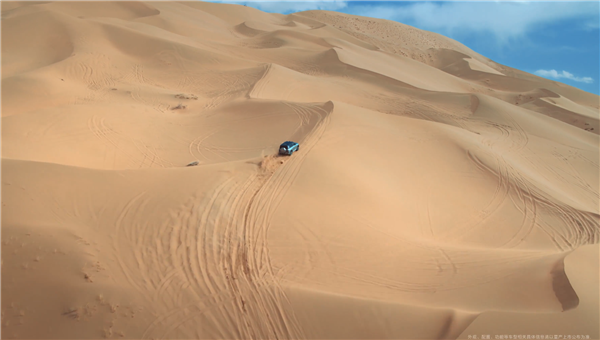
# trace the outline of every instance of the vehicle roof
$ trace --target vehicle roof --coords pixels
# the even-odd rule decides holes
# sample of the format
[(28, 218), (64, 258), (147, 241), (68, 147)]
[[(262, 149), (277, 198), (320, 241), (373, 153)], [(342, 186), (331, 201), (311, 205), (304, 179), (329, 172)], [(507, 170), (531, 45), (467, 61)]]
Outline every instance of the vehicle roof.
[(283, 143), (282, 142), (281, 146), (292, 146), (298, 143), (290, 141), (287, 141)]

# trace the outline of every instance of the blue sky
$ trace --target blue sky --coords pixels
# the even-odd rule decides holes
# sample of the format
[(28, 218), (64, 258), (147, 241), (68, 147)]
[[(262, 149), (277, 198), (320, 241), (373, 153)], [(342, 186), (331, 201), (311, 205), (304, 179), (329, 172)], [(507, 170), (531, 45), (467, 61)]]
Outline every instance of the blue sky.
[(463, 2), (453, 1), (351, 1), (341, 0), (307, 1), (256, 0), (252, 1), (234, 0), (211, 0), (211, 2), (222, 2), (242, 4), (268, 12), (287, 14), (295, 12), (315, 9), (335, 11), (351, 14), (398, 21), (418, 28), (442, 34), (460, 42), (477, 52), (499, 63), (547, 78), (559, 81), (598, 95), (600, 80), (600, 24), (600, 1), (468, 1)]

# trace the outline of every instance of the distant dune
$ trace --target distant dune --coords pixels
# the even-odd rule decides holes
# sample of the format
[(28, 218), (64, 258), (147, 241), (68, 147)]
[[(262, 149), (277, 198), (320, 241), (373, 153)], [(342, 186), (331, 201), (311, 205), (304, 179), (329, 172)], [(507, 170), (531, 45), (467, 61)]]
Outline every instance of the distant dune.
[[(450, 39), (395, 22), (324, 11), (309, 11), (287, 15), (269, 14), (244, 6), (196, 2), (2, 2), (2, 338), (30, 339), (146, 338), (151, 339), (466, 339), (473, 335), (577, 335), (599, 339), (599, 96), (501, 65)], [(291, 156), (277, 156), (278, 144), (288, 140), (300, 143), (300, 150)]]

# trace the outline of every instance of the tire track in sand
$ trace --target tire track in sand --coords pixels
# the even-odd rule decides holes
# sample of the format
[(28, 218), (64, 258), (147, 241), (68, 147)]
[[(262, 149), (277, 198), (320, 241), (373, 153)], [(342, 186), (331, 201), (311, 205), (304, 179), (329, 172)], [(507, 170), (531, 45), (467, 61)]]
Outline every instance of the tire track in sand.
[[(233, 257), (232, 268), (242, 268), (241, 272), (246, 278), (262, 315), (259, 320), (269, 320), (268, 328), (261, 325), (251, 325), (253, 331), (260, 329), (261, 338), (303, 338), (304, 334), (298, 325), (294, 315), (287, 315), (282, 306), (290, 303), (283, 291), (273, 271), (268, 252), (267, 237), (270, 220), (298, 173), (309, 152), (317, 143), (326, 130), (333, 107), (333, 102), (328, 102), (322, 107), (318, 105), (310, 107), (318, 120), (311, 132), (305, 137), (301, 150), (275, 171), (266, 174), (264, 179), (259, 179), (262, 183), (257, 191), (253, 194), (243, 216), (243, 240), (246, 247), (240, 247), (238, 257)], [(257, 290), (263, 288), (269, 295), (260, 294)], [(279, 322), (271, 322), (275, 319)]]
[[(202, 200), (194, 199), (172, 215), (173, 222), (164, 224), (153, 232), (142, 237), (159, 239), (151, 256), (146, 257), (145, 261), (152, 262), (167, 258), (171, 263), (170, 268), (161, 268), (158, 262), (154, 267), (160, 271), (152, 295), (154, 302), (180, 301), (175, 288), (176, 277), (188, 282), (183, 284), (192, 293), (193, 301), (164, 309), (146, 329), (142, 338), (171, 338), (182, 333), (197, 334), (198, 318), (208, 318), (222, 338), (266, 339), (277, 338), (304, 338), (304, 334), (290, 308), (290, 304), (273, 271), (268, 253), (267, 240), (268, 229), (271, 217), (296, 177), (308, 153), (316, 145), (326, 129), (334, 103), (330, 102), (324, 105), (306, 105), (312, 116), (313, 128), (305, 137), (300, 151), (281, 163), (282, 157), (267, 157), (260, 165), (257, 172), (234, 176), (223, 182)], [(152, 266), (146, 265), (146, 270), (151, 270)]]
[[(219, 185), (203, 199), (192, 198), (184, 205), (172, 213), (171, 222), (165, 224), (149, 237), (161, 240), (155, 247), (155, 256), (148, 261), (156, 261), (156, 266), (160, 265), (160, 261), (167, 258), (170, 263), (171, 272), (164, 275), (161, 283), (157, 285), (154, 293), (155, 301), (164, 305), (167, 301), (162, 296), (162, 292), (168, 292), (167, 281), (172, 280), (179, 274), (184, 283), (182, 289), (192, 296), (192, 300), (187, 300), (181, 306), (179, 297), (175, 296), (176, 291), (171, 291), (167, 298), (174, 302), (149, 325), (143, 334), (143, 338), (169, 338), (169, 334), (175, 331), (187, 322), (202, 315), (213, 315), (213, 322), (216, 326), (221, 322), (228, 322), (227, 329), (234, 325), (229, 320), (225, 306), (231, 299), (223, 284), (219, 281), (220, 277), (213, 269), (216, 259), (212, 258), (208, 251), (210, 245), (209, 240), (219, 226), (210, 219), (220, 219), (222, 214), (226, 213), (228, 203), (241, 186), (239, 178), (235, 176), (228, 179)], [(176, 325), (169, 327), (164, 334), (155, 334), (169, 325)], [(213, 232), (208, 231), (212, 228)]]
[[(226, 225), (221, 251), (219, 251), (221, 275), (225, 278), (228, 290), (234, 298), (234, 319), (239, 337), (256, 339), (277, 338), (298, 338), (303, 336), (294, 315), (288, 315), (282, 305), (289, 302), (285, 296), (274, 275), (266, 251), (266, 232), (268, 225), (265, 220), (277, 207), (272, 203), (284, 192), (282, 184), (287, 183), (286, 188), (292, 183), (308, 151), (317, 143), (326, 126), (326, 119), (329, 113), (318, 112), (319, 121), (311, 133), (305, 140), (302, 151), (289, 158), (284, 164), (276, 163), (281, 157), (267, 158), (261, 165), (261, 171), (250, 176), (243, 189), (234, 200), (229, 221)], [(269, 168), (269, 160), (274, 161), (274, 168)]]

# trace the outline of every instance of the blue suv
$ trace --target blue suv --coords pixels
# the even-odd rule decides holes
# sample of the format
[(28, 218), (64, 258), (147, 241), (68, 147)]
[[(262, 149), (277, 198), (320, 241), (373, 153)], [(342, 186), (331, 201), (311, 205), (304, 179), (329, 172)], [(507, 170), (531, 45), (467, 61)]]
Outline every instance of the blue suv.
[(299, 144), (295, 142), (290, 141), (286, 141), (280, 145), (279, 152), (279, 154), (284, 155), (292, 155), (292, 153), (299, 150)]

